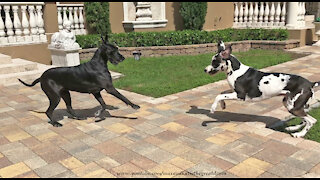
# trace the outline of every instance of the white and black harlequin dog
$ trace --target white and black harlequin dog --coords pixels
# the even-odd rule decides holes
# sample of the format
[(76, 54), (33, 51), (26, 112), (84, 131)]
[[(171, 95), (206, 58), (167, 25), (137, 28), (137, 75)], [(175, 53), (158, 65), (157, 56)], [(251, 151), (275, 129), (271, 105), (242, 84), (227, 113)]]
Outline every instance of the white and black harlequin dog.
[(209, 74), (212, 75), (220, 71), (226, 72), (227, 76), (227, 80), (233, 91), (228, 93), (222, 93), (217, 96), (211, 108), (211, 112), (213, 114), (219, 102), (223, 110), (225, 108), (225, 104), (224, 100), (232, 100), (255, 101), (264, 100), (276, 96), (284, 96), (283, 103), (289, 112), (294, 115), (303, 118), (303, 122), (301, 124), (287, 127), (286, 130), (291, 132), (296, 131), (303, 127), (303, 128), (300, 132), (290, 133), (294, 137), (303, 137), (316, 122), (317, 120), (306, 113), (305, 109), (309, 107), (308, 101), (313, 97), (314, 93), (313, 88), (319, 85), (320, 82), (312, 82), (300, 76), (291, 74), (281, 73), (265, 73), (245, 65), (240, 62), (236, 57), (231, 54), (232, 50), (231, 46), (226, 47), (221, 40), (218, 44), (218, 53), (212, 57), (212, 63), (206, 67), (204, 71)]

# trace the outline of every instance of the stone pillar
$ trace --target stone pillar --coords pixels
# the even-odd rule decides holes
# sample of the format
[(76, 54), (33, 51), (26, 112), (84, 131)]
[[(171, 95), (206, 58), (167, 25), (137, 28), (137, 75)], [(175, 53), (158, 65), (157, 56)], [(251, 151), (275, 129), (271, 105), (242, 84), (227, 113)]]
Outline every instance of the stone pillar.
[(298, 17), (298, 9), (299, 11), (298, 3), (300, 2), (286, 2), (289, 4), (287, 4), (288, 9), (287, 14), (287, 25), (285, 25), (289, 28), (295, 28), (299, 26), (298, 23), (297, 19)]

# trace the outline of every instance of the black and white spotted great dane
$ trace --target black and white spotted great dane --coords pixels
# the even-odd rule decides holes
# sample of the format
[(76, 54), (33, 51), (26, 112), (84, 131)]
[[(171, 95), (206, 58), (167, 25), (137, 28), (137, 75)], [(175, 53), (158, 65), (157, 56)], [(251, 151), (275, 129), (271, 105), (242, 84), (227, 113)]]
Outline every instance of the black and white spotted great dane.
[(286, 130), (292, 132), (297, 131), (303, 127), (303, 128), (300, 132), (290, 133), (294, 137), (303, 137), (316, 122), (317, 120), (305, 112), (305, 109), (309, 107), (309, 101), (313, 98), (314, 94), (313, 88), (319, 85), (320, 82), (312, 82), (300, 76), (291, 74), (281, 73), (268, 73), (257, 70), (241, 63), (235, 56), (231, 54), (232, 50), (231, 46), (226, 47), (221, 40), (218, 44), (218, 53), (213, 56), (211, 64), (206, 67), (204, 71), (212, 76), (219, 71), (224, 71), (227, 75), (227, 80), (233, 91), (228, 93), (222, 93), (217, 96), (211, 108), (211, 113), (214, 113), (219, 102), (222, 108), (225, 109), (225, 100), (261, 101), (275, 96), (284, 96), (283, 101), (284, 105), (290, 113), (303, 119), (302, 124), (287, 127)]

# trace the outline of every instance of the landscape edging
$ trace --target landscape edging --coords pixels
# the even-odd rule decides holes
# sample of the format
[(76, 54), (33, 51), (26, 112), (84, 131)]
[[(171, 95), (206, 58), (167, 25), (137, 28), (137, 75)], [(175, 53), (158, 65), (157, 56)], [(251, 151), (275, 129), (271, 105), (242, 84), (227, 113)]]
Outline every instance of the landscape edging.
[[(133, 57), (133, 51), (139, 51), (142, 53), (142, 57), (157, 57), (161, 56), (182, 55), (194, 55), (206, 53), (217, 52), (217, 43), (208, 43), (206, 44), (183, 45), (169, 46), (161, 46), (139, 47), (119, 47), (119, 50), (122, 55), (127, 58), (129, 57)], [(298, 40), (273, 41), (260, 40), (248, 40), (244, 41), (225, 42), (226, 45), (232, 45), (233, 52), (243, 52), (252, 49), (278, 50), (282, 50), (295, 48), (300, 46), (300, 41)], [(80, 60), (86, 60), (92, 58), (97, 48), (91, 48), (87, 49), (81, 49), (79, 53), (80, 57)]]

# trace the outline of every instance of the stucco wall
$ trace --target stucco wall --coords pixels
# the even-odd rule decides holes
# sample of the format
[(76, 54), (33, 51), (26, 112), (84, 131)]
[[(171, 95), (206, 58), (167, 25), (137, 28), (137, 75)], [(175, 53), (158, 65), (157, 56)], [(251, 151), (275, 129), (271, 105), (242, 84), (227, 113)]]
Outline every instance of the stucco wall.
[(109, 20), (111, 27), (111, 31), (114, 33), (119, 33), (124, 32), (124, 29), (122, 25), (122, 21), (124, 20), (123, 6), (123, 2), (109, 2)]
[(207, 14), (206, 16), (205, 23), (203, 27), (204, 30), (210, 31), (215, 30), (228, 28), (232, 27), (233, 23), (233, 18), (234, 7), (233, 2), (208, 2)]
[[(109, 7), (110, 15), (110, 19), (111, 29), (113, 33), (128, 32), (133, 31), (137, 32), (152, 31), (160, 31), (179, 30), (183, 30), (184, 27), (182, 18), (179, 12), (180, 8), (180, 2), (165, 2), (166, 12), (166, 18), (168, 21), (166, 27), (158, 28), (131, 29), (124, 29), (122, 23), (124, 17), (123, 6), (123, 2), (110, 2), (110, 9)], [(208, 2), (208, 7), (205, 22), (203, 29), (211, 31), (212, 30), (228, 28), (232, 26), (233, 20), (233, 9), (234, 7), (232, 2)]]

